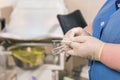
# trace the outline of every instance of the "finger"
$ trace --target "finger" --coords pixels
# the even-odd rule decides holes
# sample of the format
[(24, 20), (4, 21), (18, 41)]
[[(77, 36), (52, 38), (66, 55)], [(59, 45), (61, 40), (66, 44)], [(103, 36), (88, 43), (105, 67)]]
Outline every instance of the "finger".
[(69, 44), (69, 45), (71, 49), (76, 49), (80, 47), (81, 43), (75, 42), (71, 42), (71, 44)]
[(74, 50), (69, 50), (68, 52), (67, 50), (67, 54), (71, 55), (75, 55), (74, 52)]
[(83, 33), (82, 32), (83, 29), (79, 27), (76, 28), (74, 28), (67, 32), (64, 37), (62, 41), (62, 45), (63, 44), (69, 45), (71, 41), (70, 39)]
[(65, 38), (72, 38), (73, 37), (81, 34), (81, 32), (83, 29), (79, 27), (75, 27), (77, 28), (73, 28), (66, 33), (64, 37)]
[(74, 37), (70, 39), (72, 42), (76, 42), (81, 43), (86, 42), (89, 38), (89, 36), (76, 36), (78, 37)]
[(61, 44), (66, 45), (67, 45), (71, 43), (71, 41), (67, 39), (68, 40), (65, 39), (61, 41)]
[(65, 34), (64, 38), (68, 38), (69, 37), (74, 36), (74, 31), (72, 29), (70, 30)]
[(75, 34), (74, 32), (74, 38), (76, 36), (80, 36), (82, 34), (83, 30), (81, 27), (76, 27), (74, 30)]
[(65, 46), (64, 49), (66, 52), (72, 49), (70, 46), (66, 45), (67, 46), (63, 45)]

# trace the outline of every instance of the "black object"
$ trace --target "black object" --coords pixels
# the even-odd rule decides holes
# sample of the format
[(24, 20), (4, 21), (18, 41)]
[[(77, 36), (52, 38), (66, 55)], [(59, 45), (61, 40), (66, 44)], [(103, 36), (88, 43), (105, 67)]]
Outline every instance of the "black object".
[(2, 31), (5, 27), (6, 21), (5, 23), (5, 18), (1, 18), (0, 21), (1, 25), (1, 29)]
[(69, 55), (67, 56), (65, 61), (68, 62), (69, 58), (70, 60), (71, 55)]
[(57, 17), (59, 21), (59, 22), (64, 34), (69, 30), (72, 28), (76, 27), (80, 27), (85, 28), (83, 27), (87, 26), (87, 24), (83, 16), (82, 17), (82, 12), (81, 14), (80, 10), (75, 10), (75, 11), (65, 15), (62, 15), (58, 14)]
[(120, 5), (119, 7), (120, 3), (120, 0), (116, 0), (115, 4), (116, 10), (120, 9)]
[[(68, 14), (64, 15), (62, 15), (58, 14), (57, 17), (59, 22), (64, 34), (72, 28), (76, 27), (80, 27), (85, 28), (83, 27), (87, 26), (87, 24), (83, 16), (82, 17), (82, 12), (81, 14), (80, 10), (76, 10)], [(66, 58), (66, 62), (70, 59), (71, 55), (68, 55)]]

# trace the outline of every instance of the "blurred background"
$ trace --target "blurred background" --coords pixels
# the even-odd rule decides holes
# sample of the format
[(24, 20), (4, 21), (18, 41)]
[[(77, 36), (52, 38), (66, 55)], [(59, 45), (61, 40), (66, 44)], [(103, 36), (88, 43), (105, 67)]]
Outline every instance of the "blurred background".
[[(89, 66), (87, 65), (88, 61), (79, 57), (76, 57), (72, 56), (67, 63), (65, 60), (65, 55), (59, 54), (61, 55), (54, 56), (56, 55), (51, 55), (52, 53), (51, 51), (56, 47), (57, 47), (62, 44), (60, 44), (59, 40), (54, 42), (46, 42), (46, 39), (59, 39), (61, 40), (64, 35), (63, 31), (59, 22), (57, 18), (58, 13), (59, 14), (63, 15), (67, 15), (75, 11), (76, 10), (80, 10), (81, 13), (87, 24), (91, 24), (93, 20), (101, 6), (104, 4), (105, 0), (55, 0), (0, 0), (0, 19), (1, 23), (0, 28), (1, 26), (0, 33), (0, 66), (2, 65), (7, 72), (3, 75), (9, 75), (8, 79), (7, 77), (6, 79), (0, 76), (0, 80), (87, 80), (89, 79), (88, 74)], [(45, 54), (45, 59), (43, 62), (42, 67), (39, 63), (39, 68), (33, 69), (23, 69), (23, 65), (18, 63), (13, 57), (13, 53), (11, 49), (16, 46), (19, 47), (14, 49), (19, 49), (24, 51), (24, 49), (26, 54), (27, 52), (34, 50), (40, 51), (36, 48), (36, 44), (38, 46), (39, 44), (39, 49), (44, 48), (45, 51), (44, 56)], [(5, 72), (4, 71), (0, 68), (0, 74)], [(28, 60), (34, 59), (36, 58), (31, 58), (26, 57), (26, 59), (28, 58)], [(24, 42), (28, 42), (25, 45)], [(8, 53), (7, 56), (4, 54)], [(34, 48), (33, 45), (33, 44), (30, 43), (34, 43)], [(41, 43), (41, 39), (43, 40)], [(47, 63), (52, 63), (52, 66), (51, 64)], [(37, 39), (37, 44), (36, 42)], [(40, 59), (39, 57), (38, 60)], [(24, 62), (23, 60), (22, 63)]]
[[(76, 9), (80, 9), (84, 15), (84, 16), (88, 23), (91, 22), (92, 22), (92, 21), (96, 14), (99, 9), (105, 1), (106, 0), (98, 0), (100, 1), (96, 0), (91, 0), (93, 1), (87, 0), (64, 0), (65, 2), (65, 4), (67, 8), (70, 12)], [(0, 0), (0, 7), (11, 6), (16, 7), (14, 6), (18, 4), (15, 4), (20, 1), (23, 1), (21, 0)], [(90, 10), (95, 9), (92, 11)], [(41, 0), (37, 0), (39, 1)]]

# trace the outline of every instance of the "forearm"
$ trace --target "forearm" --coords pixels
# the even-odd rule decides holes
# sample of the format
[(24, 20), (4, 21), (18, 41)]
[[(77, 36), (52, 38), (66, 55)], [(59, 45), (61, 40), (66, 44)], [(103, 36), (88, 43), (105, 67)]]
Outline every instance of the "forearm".
[(101, 57), (102, 58), (100, 58), (102, 63), (109, 67), (118, 71), (120, 71), (120, 44), (105, 44), (105, 45), (102, 52)]

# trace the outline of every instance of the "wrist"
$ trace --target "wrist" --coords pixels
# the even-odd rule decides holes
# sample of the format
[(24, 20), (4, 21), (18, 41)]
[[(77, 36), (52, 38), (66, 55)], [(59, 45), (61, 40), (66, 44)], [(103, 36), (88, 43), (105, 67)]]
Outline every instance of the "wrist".
[(101, 57), (105, 43), (102, 42), (100, 46), (98, 48), (97, 52), (95, 52), (95, 54), (93, 56), (93, 60), (101, 61)]
[(105, 43), (103, 43), (100, 48), (98, 54), (98, 56), (97, 60), (100, 61), (101, 61), (101, 56), (103, 52), (103, 49), (105, 45)]

